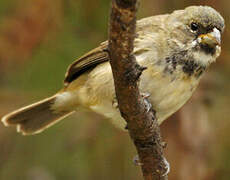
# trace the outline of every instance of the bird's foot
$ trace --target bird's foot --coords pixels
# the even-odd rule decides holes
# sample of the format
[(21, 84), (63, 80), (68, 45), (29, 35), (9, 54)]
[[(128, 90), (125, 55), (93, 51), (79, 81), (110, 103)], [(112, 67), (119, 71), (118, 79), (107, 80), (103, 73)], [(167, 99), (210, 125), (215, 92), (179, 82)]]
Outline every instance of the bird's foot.
[(137, 166), (142, 166), (144, 164), (142, 163), (141, 163), (138, 155), (136, 155), (133, 159), (133, 163)]
[(147, 110), (145, 111), (149, 112), (152, 108), (152, 104), (149, 102), (148, 98), (149, 98), (151, 94), (149, 93), (141, 93), (142, 98), (143, 96), (145, 106)]
[(165, 157), (164, 157), (163, 161), (165, 166), (164, 168), (165, 172), (161, 175), (164, 176), (165, 176), (169, 174), (170, 170), (170, 165), (168, 161), (167, 161)]
[(114, 99), (112, 101), (112, 106), (117, 109), (118, 109), (118, 102), (116, 97), (114, 97)]

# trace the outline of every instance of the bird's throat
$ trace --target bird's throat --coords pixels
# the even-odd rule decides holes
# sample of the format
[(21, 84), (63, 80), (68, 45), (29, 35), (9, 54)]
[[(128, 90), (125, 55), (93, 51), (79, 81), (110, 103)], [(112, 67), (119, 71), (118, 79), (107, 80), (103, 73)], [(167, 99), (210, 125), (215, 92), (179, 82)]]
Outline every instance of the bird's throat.
[(203, 59), (205, 61), (206, 58), (210, 58), (205, 55), (204, 56), (206, 57), (199, 56), (196, 52), (191, 54), (189, 51), (182, 51), (180, 52), (175, 54), (169, 57), (166, 57), (164, 61), (165, 61), (165, 64), (164, 73), (172, 75), (182, 71), (185, 75), (189, 77), (194, 76), (197, 78), (199, 78), (203, 73), (206, 69), (207, 66), (205, 65), (208, 63), (202, 62)]

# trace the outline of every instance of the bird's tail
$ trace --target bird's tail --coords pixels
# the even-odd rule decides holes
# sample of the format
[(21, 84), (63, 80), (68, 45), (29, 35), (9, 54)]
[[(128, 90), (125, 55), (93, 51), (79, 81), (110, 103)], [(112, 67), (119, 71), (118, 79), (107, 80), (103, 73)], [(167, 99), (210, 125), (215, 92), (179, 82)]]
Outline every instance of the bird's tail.
[(72, 113), (71, 111), (56, 112), (51, 108), (54, 102), (55, 102), (56, 97), (55, 95), (51, 97), (50, 97), (38, 102), (22, 108), (8, 114), (3, 117), (2, 116), (2, 121), (5, 126), (16, 125), (17, 127), (17, 131), (22, 133), (24, 135), (29, 135), (39, 133), (45, 129), (49, 127)]

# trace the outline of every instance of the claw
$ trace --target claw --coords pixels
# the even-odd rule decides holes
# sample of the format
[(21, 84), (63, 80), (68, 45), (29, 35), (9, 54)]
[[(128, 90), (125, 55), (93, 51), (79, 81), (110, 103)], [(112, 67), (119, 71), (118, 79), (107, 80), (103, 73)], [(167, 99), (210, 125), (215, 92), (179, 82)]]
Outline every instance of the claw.
[(144, 164), (142, 163), (141, 163), (139, 158), (137, 154), (133, 159), (134, 164), (137, 166), (142, 166)]
[(166, 148), (167, 146), (167, 142), (164, 142), (164, 140), (161, 144), (163, 148)]
[(144, 100), (145, 104), (146, 108), (147, 108), (147, 112), (149, 112), (152, 108), (152, 104), (146, 99)]
[(143, 98), (147, 98), (150, 97), (151, 94), (149, 93), (141, 93), (141, 95)]
[(118, 102), (116, 98), (114, 98), (112, 102), (112, 106), (117, 109), (118, 107)]
[(165, 167), (165, 173), (161, 175), (163, 176), (167, 176), (165, 175), (169, 174), (170, 170), (170, 165), (168, 161), (167, 162), (166, 158), (163, 159), (165, 165), (164, 169)]
[(147, 109), (147, 113), (148, 112), (151, 110), (152, 106), (153, 105), (149, 102), (148, 97), (150, 97), (151, 94), (149, 93), (141, 93), (141, 95), (144, 99), (144, 102)]

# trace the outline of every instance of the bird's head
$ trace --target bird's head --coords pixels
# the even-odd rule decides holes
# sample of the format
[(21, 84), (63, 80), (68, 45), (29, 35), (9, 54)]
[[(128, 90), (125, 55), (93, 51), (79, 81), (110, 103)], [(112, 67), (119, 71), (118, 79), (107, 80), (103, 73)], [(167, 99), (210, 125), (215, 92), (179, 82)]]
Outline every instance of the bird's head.
[(169, 16), (167, 25), (169, 26), (170, 37), (174, 38), (180, 46), (184, 46), (182, 48), (190, 51), (198, 62), (200, 64), (207, 66), (213, 62), (214, 62), (216, 58), (220, 55), (221, 47), (221, 34), (223, 33), (225, 25), (223, 17), (215, 10), (213, 8), (206, 6), (190, 6), (183, 10), (175, 11)]

